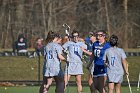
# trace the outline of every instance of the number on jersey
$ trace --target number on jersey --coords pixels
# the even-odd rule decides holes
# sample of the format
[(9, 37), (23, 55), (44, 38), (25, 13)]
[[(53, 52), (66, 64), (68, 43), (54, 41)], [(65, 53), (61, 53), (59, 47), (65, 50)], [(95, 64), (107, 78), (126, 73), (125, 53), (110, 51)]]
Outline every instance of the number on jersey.
[(115, 58), (116, 57), (111, 57), (111, 65), (114, 66)]
[(74, 53), (77, 54), (79, 49), (79, 47), (74, 46)]
[(100, 54), (101, 50), (100, 49), (96, 49), (94, 50), (94, 54), (96, 57), (100, 57)]
[(53, 58), (51, 49), (49, 52), (48, 50), (47, 57), (48, 59), (52, 59)]

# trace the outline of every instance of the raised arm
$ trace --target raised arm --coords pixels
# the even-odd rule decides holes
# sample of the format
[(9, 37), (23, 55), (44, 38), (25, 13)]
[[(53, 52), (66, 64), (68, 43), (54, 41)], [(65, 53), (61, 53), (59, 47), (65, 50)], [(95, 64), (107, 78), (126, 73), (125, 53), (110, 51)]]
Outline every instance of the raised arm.
[(90, 52), (84, 48), (82, 47), (80, 47), (83, 52), (90, 56), (92, 55), (92, 52)]

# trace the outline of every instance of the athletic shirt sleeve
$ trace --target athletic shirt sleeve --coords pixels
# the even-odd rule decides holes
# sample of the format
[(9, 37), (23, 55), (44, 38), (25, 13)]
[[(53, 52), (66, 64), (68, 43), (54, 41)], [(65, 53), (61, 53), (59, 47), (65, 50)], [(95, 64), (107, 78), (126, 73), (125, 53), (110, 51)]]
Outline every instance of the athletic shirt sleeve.
[(111, 47), (109, 42), (106, 42), (105, 47), (104, 45), (105, 50)]
[(63, 47), (62, 49), (61, 45), (57, 44), (56, 47), (57, 53), (58, 55), (62, 54)]
[(63, 47), (66, 51), (69, 45), (69, 41), (65, 43), (62, 47)]
[(103, 60), (106, 61), (107, 51), (108, 50), (106, 50), (103, 57)]
[(92, 46), (92, 53), (94, 51), (96, 43), (97, 43), (97, 41), (93, 43)]
[(123, 59), (127, 58), (125, 53), (123, 49), (120, 49), (121, 51), (120, 50), (122, 58)]
[(85, 49), (87, 49), (87, 45), (85, 43), (81, 42), (81, 46)]

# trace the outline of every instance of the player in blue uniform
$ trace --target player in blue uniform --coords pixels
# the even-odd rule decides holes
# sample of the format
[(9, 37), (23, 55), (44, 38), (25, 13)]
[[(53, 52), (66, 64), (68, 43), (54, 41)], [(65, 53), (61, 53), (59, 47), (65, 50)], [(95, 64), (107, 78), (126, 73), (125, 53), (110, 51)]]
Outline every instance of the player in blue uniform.
[[(96, 41), (96, 35), (95, 32), (89, 32), (89, 36), (87, 38), (85, 38), (85, 41), (87, 45), (87, 50), (84, 49), (84, 48), (81, 48), (83, 51), (84, 52), (90, 56), (88, 57), (88, 64), (87, 64), (87, 68), (89, 70), (89, 74), (88, 74), (88, 84), (90, 88), (91, 93), (94, 93), (95, 92), (94, 86), (93, 86), (93, 71), (94, 71), (94, 62), (92, 62), (90, 59), (92, 58), (90, 57), (92, 53), (92, 47), (94, 42)], [(86, 51), (86, 52), (85, 51)], [(88, 53), (87, 53), (88, 52)]]
[[(90, 58), (91, 63), (94, 63), (93, 78), (94, 85), (93, 87), (94, 91), (96, 89), (101, 93), (105, 93), (105, 92), (104, 88), (107, 76), (106, 71), (107, 73), (106, 69), (105, 65), (104, 67), (103, 57), (105, 50), (110, 47), (110, 45), (107, 41), (106, 43), (106, 38), (107, 36), (105, 32), (105, 31), (100, 30), (100, 31), (97, 32), (96, 37), (97, 41), (93, 43), (92, 48), (92, 52), (88, 51), (81, 47), (81, 48), (83, 51), (84, 52), (89, 55), (91, 56), (91, 60)], [(92, 92), (94, 93), (96, 91)]]
[(115, 86), (116, 93), (120, 93), (121, 84), (123, 80), (124, 70), (126, 74), (128, 74), (128, 70), (127, 66), (126, 57), (125, 53), (123, 49), (117, 47), (118, 37), (116, 35), (112, 35), (110, 38), (109, 42), (110, 42), (111, 47), (106, 50), (103, 58), (104, 61), (106, 66), (107, 66), (107, 72), (109, 87), (109, 93), (113, 93), (114, 89)]
[(73, 31), (72, 34), (72, 36), (71, 41), (66, 42), (63, 46), (64, 50), (67, 50), (67, 59), (68, 63), (65, 68), (65, 74), (64, 78), (65, 82), (65, 86), (67, 85), (71, 75), (74, 76), (75, 76), (78, 89), (77, 88), (78, 92), (79, 93), (83, 92), (82, 91), (81, 77), (83, 73), (83, 67), (82, 63), (83, 64), (81, 59), (82, 57), (83, 52), (80, 48), (81, 46), (85, 48), (86, 49), (87, 47), (85, 43), (84, 42), (80, 42), (79, 39), (79, 33), (77, 31)]
[(46, 46), (45, 47), (44, 53), (45, 59), (43, 69), (43, 84), (42, 84), (40, 89), (40, 93), (48, 93), (48, 91), (50, 87), (50, 86), (52, 83), (54, 77), (56, 84), (56, 88), (55, 93), (64, 93), (64, 76), (63, 72), (61, 68), (61, 60), (65, 60), (65, 59), (62, 55), (62, 51), (63, 49), (60, 44), (57, 44), (61, 41), (57, 41), (60, 39), (58, 39), (59, 37), (57, 36), (60, 36), (54, 33), (55, 32), (50, 32), (47, 38), (47, 42), (48, 42)]
[(110, 46), (111, 45), (107, 42), (106, 41), (107, 34), (106, 33), (104, 30), (99, 30), (96, 35), (97, 35), (97, 40), (93, 45), (93, 49), (92, 58), (94, 61), (94, 65), (93, 80), (95, 88), (100, 92), (98, 93), (105, 93), (105, 89), (104, 86), (105, 88), (105, 84), (107, 77), (107, 70), (105, 66), (104, 65), (103, 57), (105, 50), (109, 48)]

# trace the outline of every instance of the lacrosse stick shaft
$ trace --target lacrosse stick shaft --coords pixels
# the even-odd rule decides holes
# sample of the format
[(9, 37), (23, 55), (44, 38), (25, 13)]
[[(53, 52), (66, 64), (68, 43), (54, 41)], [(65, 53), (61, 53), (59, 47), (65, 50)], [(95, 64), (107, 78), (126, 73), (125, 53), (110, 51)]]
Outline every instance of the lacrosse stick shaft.
[(67, 87), (66, 85), (67, 89), (67, 93), (69, 93), (69, 76), (68, 69), (69, 63), (67, 61)]
[(127, 75), (127, 79), (129, 87), (130, 93), (132, 93), (132, 91), (129, 78), (127, 74), (126, 77)]
[(139, 75), (137, 88), (137, 91), (139, 91), (140, 79), (140, 72)]

